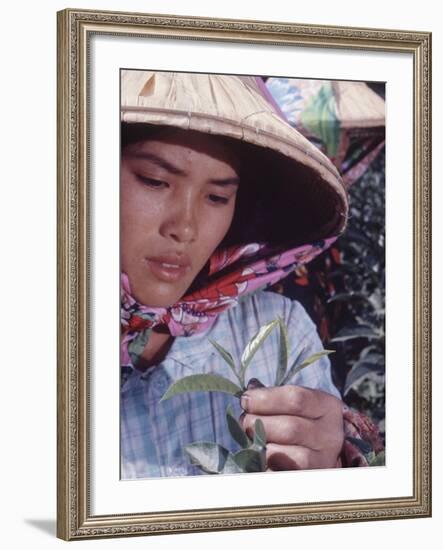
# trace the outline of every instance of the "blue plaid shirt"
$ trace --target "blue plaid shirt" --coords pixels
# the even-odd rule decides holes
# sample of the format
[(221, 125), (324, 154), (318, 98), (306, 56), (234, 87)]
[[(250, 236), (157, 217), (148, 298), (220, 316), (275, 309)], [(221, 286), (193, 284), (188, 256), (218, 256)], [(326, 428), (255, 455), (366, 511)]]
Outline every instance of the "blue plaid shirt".
[[(242, 412), (236, 397), (220, 392), (197, 392), (178, 395), (160, 403), (161, 398), (172, 383), (185, 376), (200, 373), (217, 373), (238, 383), (229, 367), (211, 344), (210, 338), (229, 350), (237, 365), (248, 342), (261, 326), (282, 315), (288, 328), (290, 349), (289, 364), (300, 354), (301, 360), (323, 349), (314, 324), (300, 303), (275, 293), (261, 290), (241, 298), (236, 306), (224, 311), (208, 331), (190, 336), (175, 338), (166, 358), (158, 365), (143, 372), (131, 368), (122, 374), (121, 397), (121, 479), (147, 478), (163, 476), (201, 475), (201, 470), (191, 465), (183, 449), (189, 443), (202, 440), (217, 442), (231, 451), (237, 451), (239, 447), (229, 434), (226, 422), (226, 408), (230, 403), (238, 418)], [(274, 384), (279, 352), (279, 330), (274, 329), (257, 352), (248, 368), (246, 379), (256, 377), (266, 386)], [(291, 383), (325, 391), (340, 397), (331, 379), (329, 358), (324, 357), (296, 374)]]

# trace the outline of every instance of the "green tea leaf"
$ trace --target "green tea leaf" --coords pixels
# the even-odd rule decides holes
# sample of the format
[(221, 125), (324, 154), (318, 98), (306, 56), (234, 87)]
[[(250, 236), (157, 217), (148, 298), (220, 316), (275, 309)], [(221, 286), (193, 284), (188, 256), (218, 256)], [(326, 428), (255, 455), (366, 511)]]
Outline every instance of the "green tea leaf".
[(327, 300), (327, 304), (339, 301), (344, 301), (355, 300), (359, 299), (363, 300), (367, 299), (365, 295), (359, 292), (352, 291), (350, 292), (338, 293)]
[(200, 468), (207, 473), (214, 474), (222, 472), (229, 454), (229, 451), (220, 445), (210, 442), (200, 441), (202, 442), (197, 442), (186, 445), (184, 449), (190, 459), (191, 464)]
[(384, 466), (385, 464), (385, 451), (381, 451), (369, 462), (369, 466)]
[(345, 328), (339, 331), (335, 337), (329, 341), (334, 342), (346, 341), (359, 338), (366, 338), (371, 339), (380, 338), (380, 334), (369, 327), (359, 326), (352, 328)]
[(279, 318), (280, 339), (279, 358), (279, 362), (274, 385), (278, 386), (284, 378), (287, 369), (288, 363), (289, 348), (288, 339), (288, 335), (287, 328), (283, 320), (284, 319)]
[[(364, 358), (368, 355), (374, 353), (377, 355), (382, 355), (377, 353), (378, 348), (377, 345), (373, 344), (369, 344), (365, 347), (364, 347), (360, 353), (359, 359), (363, 359)], [(384, 358), (384, 355), (381, 356)]]
[(385, 355), (381, 353), (377, 353), (370, 350), (370, 348), (368, 352), (366, 347), (360, 355), (360, 360), (373, 365), (378, 365), (382, 367), (384, 370), (385, 362)]
[(316, 353), (312, 355), (305, 360), (299, 365), (299, 369), (301, 369), (315, 362), (325, 355), (328, 355), (332, 353), (335, 353), (335, 350), (323, 350), (321, 351)]
[(243, 353), (241, 358), (240, 377), (242, 382), (242, 386), (244, 386), (245, 372), (247, 368), (258, 349), (262, 344), (267, 337), (278, 323), (278, 320), (275, 320), (263, 326), (262, 326), (255, 336), (250, 340)]
[(266, 447), (266, 435), (263, 423), (261, 419), (257, 418), (254, 425), (254, 442), (253, 440), (254, 445), (258, 446), (259, 447)]
[(217, 391), (226, 393), (239, 397), (243, 391), (242, 388), (235, 384), (227, 378), (218, 375), (210, 374), (201, 374), (197, 375), (190, 375), (179, 380), (171, 385), (163, 396), (160, 401), (163, 401), (179, 394), (200, 391)]
[(365, 358), (355, 363), (347, 375), (344, 386), (343, 395), (347, 395), (351, 389), (357, 386), (367, 377), (371, 378), (374, 374), (382, 374), (384, 371), (384, 365), (380, 365), (379, 363), (372, 363), (368, 361)]
[(265, 471), (266, 467), (266, 459), (265, 450), (261, 451), (256, 450), (252, 449), (243, 449), (235, 453), (232, 457), (233, 461), (245, 472), (260, 472)]
[(222, 471), (221, 473), (225, 474), (240, 473), (244, 473), (244, 471), (233, 459), (233, 455), (230, 453), (227, 458)]
[(226, 349), (216, 342), (210, 339), (209, 338), (210, 343), (214, 346), (222, 357), (230, 367), (232, 371), (241, 384), (241, 381), (236, 369), (234, 360), (232, 356)]
[(226, 414), (228, 426), (230, 433), (234, 440), (243, 448), (248, 448), (251, 442), (247, 435), (234, 415), (231, 405), (229, 405), (226, 410)]
[(283, 381), (281, 385), (287, 384), (299, 371), (315, 362), (324, 356), (336, 352), (333, 350), (323, 350), (310, 356), (301, 363), (297, 365), (297, 359), (294, 363), (289, 370), (287, 375)]
[(299, 362), (301, 357), (304, 353), (306, 348), (306, 346), (304, 346), (298, 351), (295, 359), (292, 365), (290, 370), (287, 372), (286, 376), (282, 379), (278, 385), (281, 386), (287, 383), (290, 379), (292, 375), (291, 374), (291, 369), (294, 369)]

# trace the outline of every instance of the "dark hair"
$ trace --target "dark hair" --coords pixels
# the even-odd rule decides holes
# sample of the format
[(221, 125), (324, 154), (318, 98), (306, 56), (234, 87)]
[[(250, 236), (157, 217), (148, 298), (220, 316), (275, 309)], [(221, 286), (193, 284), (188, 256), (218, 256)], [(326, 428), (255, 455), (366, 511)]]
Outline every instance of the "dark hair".
[(121, 122), (121, 151), (130, 144), (151, 139), (156, 139), (171, 133), (175, 128), (169, 126), (141, 123), (129, 123)]

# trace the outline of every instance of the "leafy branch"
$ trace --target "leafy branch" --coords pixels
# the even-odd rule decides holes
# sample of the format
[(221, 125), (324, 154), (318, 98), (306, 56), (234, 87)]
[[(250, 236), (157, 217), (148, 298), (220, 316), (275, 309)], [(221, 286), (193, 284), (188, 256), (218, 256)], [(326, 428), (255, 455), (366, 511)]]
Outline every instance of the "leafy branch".
[[(289, 340), (287, 328), (282, 318), (278, 318), (261, 327), (248, 343), (243, 352), (238, 365), (229, 351), (216, 342), (209, 340), (226, 363), (235, 377), (237, 384), (223, 376), (215, 374), (199, 374), (187, 376), (177, 381), (171, 385), (161, 399), (161, 402), (183, 393), (203, 391), (216, 391), (233, 395), (239, 399), (247, 388), (246, 379), (246, 373), (256, 353), (274, 329), (278, 326), (280, 334), (279, 356), (274, 385), (279, 386), (287, 384), (296, 374), (322, 357), (335, 352), (331, 350), (323, 350), (314, 354), (301, 362), (300, 358), (304, 350), (300, 352), (289, 368)], [(230, 405), (226, 412), (227, 425), (231, 436), (241, 448), (237, 453), (231, 453), (222, 446), (212, 442), (202, 441), (189, 444), (184, 448), (192, 464), (197, 466), (206, 473), (228, 473), (266, 471), (266, 435), (262, 421), (257, 419), (254, 426), (254, 436), (251, 441), (233, 414)]]
[(337, 383), (347, 404), (368, 415), (377, 426), (384, 438), (385, 404), (385, 318), (386, 312), (385, 291), (385, 155), (382, 150), (376, 160), (360, 179), (350, 187), (350, 215), (348, 228), (340, 240), (340, 246), (342, 257), (330, 277), (337, 281), (339, 292), (328, 300), (329, 318), (333, 321), (329, 343), (337, 349), (336, 361), (332, 361)]

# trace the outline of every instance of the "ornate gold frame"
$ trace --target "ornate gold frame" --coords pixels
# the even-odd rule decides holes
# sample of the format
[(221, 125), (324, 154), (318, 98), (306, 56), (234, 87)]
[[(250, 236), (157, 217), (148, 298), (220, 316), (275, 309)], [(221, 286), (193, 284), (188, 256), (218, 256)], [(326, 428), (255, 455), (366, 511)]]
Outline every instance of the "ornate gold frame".
[[(212, 19), (197, 17), (74, 10), (58, 12), (58, 245), (58, 367), (57, 392), (58, 414), (57, 535), (66, 540), (89, 538), (240, 529), (263, 527), (421, 517), (431, 516), (431, 351), (431, 33), (390, 30), (306, 25), (246, 20)], [(411, 53), (414, 61), (414, 263), (413, 267), (414, 285), (413, 307), (414, 323), (414, 410), (413, 497), (312, 504), (193, 510), (182, 512), (139, 513), (132, 515), (93, 516), (90, 512), (88, 483), (87, 376), (88, 354), (88, 233), (87, 110), (86, 79), (88, 38), (96, 32), (104, 33), (188, 39), (245, 42), (258, 44), (299, 45)]]

